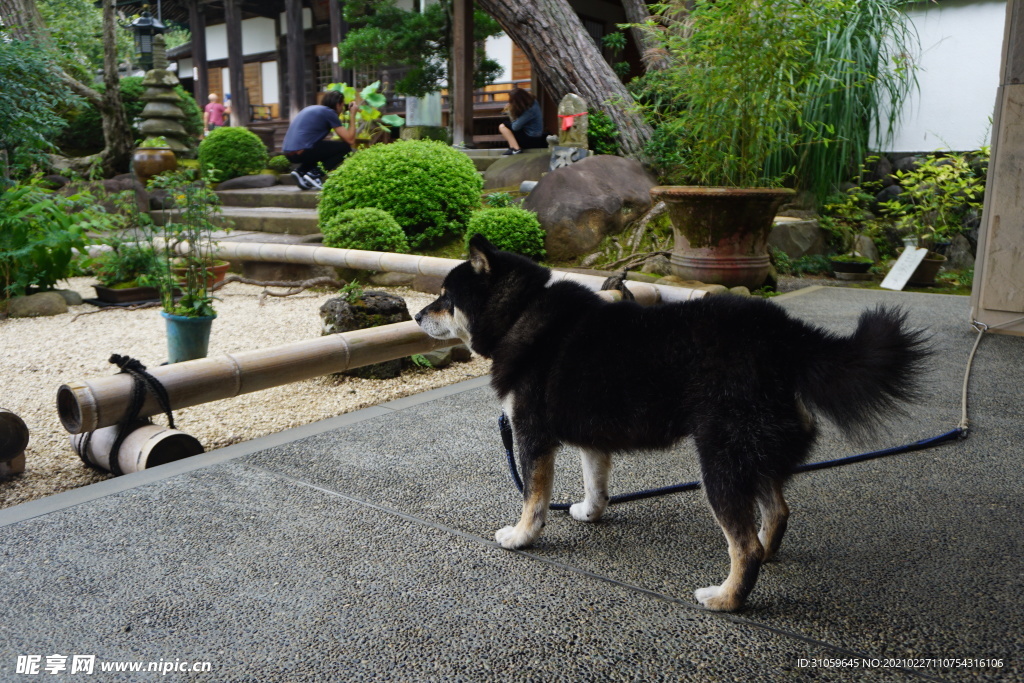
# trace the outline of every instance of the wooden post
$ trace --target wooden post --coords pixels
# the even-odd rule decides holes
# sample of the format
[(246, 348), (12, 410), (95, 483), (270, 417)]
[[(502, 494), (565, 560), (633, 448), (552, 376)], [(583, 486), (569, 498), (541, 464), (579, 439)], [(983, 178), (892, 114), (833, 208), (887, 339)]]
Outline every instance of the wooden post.
[(189, 28), (191, 35), (192, 57), (195, 70), (195, 77), (193, 85), (193, 94), (200, 109), (204, 108), (208, 102), (209, 90), (209, 84), (206, 42), (206, 30), (205, 15), (199, 7), (199, 0), (189, 0), (188, 8), (189, 16)]
[(452, 72), (450, 76), (451, 110), (453, 125), (453, 144), (473, 147), (473, 63), (474, 57), (473, 28), (473, 2), (469, 0), (453, 0), (453, 39)]
[(973, 319), (990, 326), (1006, 325), (992, 331), (1024, 336), (1024, 199), (1018, 190), (1024, 182), (1024, 8), (1019, 0), (1012, 0), (1006, 4), (1006, 16), (1000, 84), (997, 90), (990, 161), (977, 254), (971, 301)]
[(332, 77), (332, 82), (340, 82), (345, 81), (340, 63), (333, 58), (337, 55), (338, 45), (345, 37), (349, 28), (342, 16), (342, 0), (328, 0), (329, 14), (329, 26), (330, 40), (332, 47), (332, 61), (331, 65)]
[(242, 46), (241, 13), (241, 0), (225, 0), (224, 6), (228, 48), (228, 61), (231, 96), (231, 126), (246, 127), (250, 121), (248, 102), (244, 79), (244, 60)]
[(301, 0), (286, 0), (285, 4), (286, 16), (286, 38), (288, 102), (289, 108), (288, 116), (293, 119), (305, 106), (306, 99), (304, 59), (305, 48)]

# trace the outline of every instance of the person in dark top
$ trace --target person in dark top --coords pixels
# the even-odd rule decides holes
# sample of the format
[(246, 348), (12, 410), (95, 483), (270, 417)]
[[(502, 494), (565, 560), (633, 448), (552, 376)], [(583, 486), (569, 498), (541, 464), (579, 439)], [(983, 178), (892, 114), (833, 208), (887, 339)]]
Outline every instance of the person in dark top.
[[(359, 105), (358, 98), (349, 105), (349, 119), (347, 127), (343, 126), (339, 116), (345, 107), (342, 93), (330, 90), (324, 96), (320, 104), (312, 105), (301, 110), (291, 121), (283, 143), (283, 154), (290, 162), (299, 164), (299, 168), (291, 173), (301, 190), (322, 189), (323, 176), (319, 168), (320, 163), (327, 172), (336, 168), (351, 151), (356, 138), (356, 115)], [(341, 140), (324, 139), (333, 130)]]
[(503, 155), (520, 154), (523, 149), (536, 148), (542, 148), (547, 146), (546, 135), (544, 131), (541, 109), (535, 97), (527, 90), (520, 88), (516, 88), (511, 91), (507, 108), (509, 119), (508, 126), (504, 123), (499, 124), (499, 131), (508, 144), (509, 148)]

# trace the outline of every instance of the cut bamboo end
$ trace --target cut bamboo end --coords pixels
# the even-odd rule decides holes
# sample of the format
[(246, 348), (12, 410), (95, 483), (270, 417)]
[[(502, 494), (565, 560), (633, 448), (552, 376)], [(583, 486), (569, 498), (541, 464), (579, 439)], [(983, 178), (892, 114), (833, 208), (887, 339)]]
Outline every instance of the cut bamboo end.
[(9, 463), (23, 454), (29, 442), (29, 430), (24, 421), (16, 414), (8, 410), (0, 408), (0, 463)]
[[(129, 432), (118, 450), (118, 464), (123, 474), (129, 474), (172, 462), (203, 453), (204, 447), (195, 437), (174, 429), (141, 421), (130, 424), (127, 428)], [(105, 471), (110, 471), (110, 454), (119, 430), (117, 425), (93, 431), (87, 449), (83, 451), (86, 434), (74, 434), (69, 437), (73, 449), (89, 464)]]

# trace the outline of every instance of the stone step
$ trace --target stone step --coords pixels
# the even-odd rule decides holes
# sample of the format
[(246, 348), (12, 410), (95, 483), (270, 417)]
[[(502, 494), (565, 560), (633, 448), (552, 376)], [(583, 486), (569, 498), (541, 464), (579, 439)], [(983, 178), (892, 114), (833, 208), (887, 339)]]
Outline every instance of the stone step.
[(277, 185), (267, 188), (224, 190), (216, 191), (224, 207), (268, 207), (306, 209), (316, 209), (319, 192), (300, 190), (296, 185)]
[[(213, 221), (215, 225), (229, 227), (234, 230), (295, 235), (311, 235), (319, 233), (317, 224), (318, 218), (316, 210), (309, 208), (293, 208), (269, 206), (249, 207), (241, 206), (223, 206), (220, 217)], [(163, 225), (165, 218), (164, 212), (156, 211), (151, 215), (157, 225)]]

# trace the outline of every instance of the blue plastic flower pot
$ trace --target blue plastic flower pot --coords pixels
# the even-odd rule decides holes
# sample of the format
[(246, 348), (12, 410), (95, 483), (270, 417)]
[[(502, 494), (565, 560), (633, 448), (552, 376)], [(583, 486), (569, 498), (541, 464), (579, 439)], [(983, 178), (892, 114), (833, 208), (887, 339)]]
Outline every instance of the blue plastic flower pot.
[(194, 317), (180, 316), (161, 311), (161, 315), (165, 318), (166, 322), (168, 353), (168, 363), (174, 363), (206, 357), (207, 353), (212, 323), (216, 316)]

